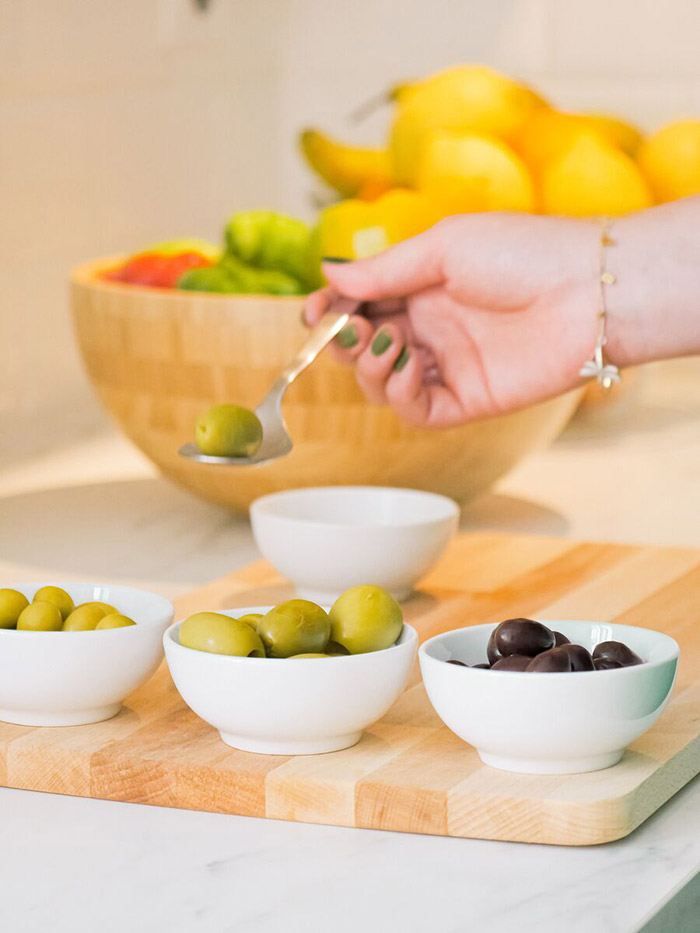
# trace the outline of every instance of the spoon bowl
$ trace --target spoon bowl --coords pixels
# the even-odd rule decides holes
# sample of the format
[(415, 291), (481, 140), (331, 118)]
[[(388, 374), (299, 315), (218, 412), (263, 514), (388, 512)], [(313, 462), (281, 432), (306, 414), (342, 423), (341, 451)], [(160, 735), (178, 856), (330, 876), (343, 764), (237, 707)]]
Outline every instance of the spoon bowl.
[(254, 411), (262, 425), (263, 440), (257, 451), (251, 457), (226, 457), (203, 454), (194, 442), (189, 442), (179, 449), (180, 456), (204, 463), (227, 466), (247, 466), (261, 464), (287, 455), (292, 449), (293, 443), (284, 423), (281, 407), (283, 396), (291, 384), (316, 358), (346, 324), (359, 307), (359, 302), (346, 298), (338, 298), (333, 305), (335, 310), (327, 312), (313, 329), (302, 347), (276, 380), (261, 402)]

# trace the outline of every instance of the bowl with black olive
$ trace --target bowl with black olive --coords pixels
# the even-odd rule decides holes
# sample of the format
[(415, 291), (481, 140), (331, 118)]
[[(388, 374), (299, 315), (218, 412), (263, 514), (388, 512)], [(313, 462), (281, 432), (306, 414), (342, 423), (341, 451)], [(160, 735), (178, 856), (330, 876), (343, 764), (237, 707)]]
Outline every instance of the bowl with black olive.
[(127, 586), (78, 582), (8, 584), (0, 587), (0, 721), (33, 726), (71, 726), (92, 723), (112, 718), (121, 710), (124, 699), (152, 676), (163, 658), (162, 634), (173, 618), (174, 610), (170, 602), (157, 594)]
[(676, 675), (679, 645), (668, 635), (645, 628), (612, 623), (581, 621), (546, 621), (518, 618), (495, 624), (475, 625), (443, 633), (424, 642), (419, 652), (421, 670), (428, 697), (443, 722), (462, 739), (475, 747), (483, 763), (502, 770), (535, 774), (563, 774), (593, 771), (613, 766), (621, 760), (625, 749), (655, 723), (668, 701)]
[(224, 743), (246, 752), (282, 755), (317, 754), (341, 750), (357, 743), (366, 728), (384, 715), (402, 693), (416, 657), (417, 631), (404, 623), (401, 608), (390, 595), (376, 586), (360, 585), (341, 595), (330, 608), (302, 599), (293, 599), (279, 605), (199, 612), (172, 625), (164, 634), (165, 653), (173, 680), (184, 701), (200, 718), (218, 730)]

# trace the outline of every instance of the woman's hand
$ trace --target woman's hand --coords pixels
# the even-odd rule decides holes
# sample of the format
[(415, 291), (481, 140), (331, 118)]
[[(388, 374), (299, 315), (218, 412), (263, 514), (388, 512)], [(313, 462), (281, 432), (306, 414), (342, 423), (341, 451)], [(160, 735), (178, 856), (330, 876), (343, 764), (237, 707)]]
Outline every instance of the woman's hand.
[(339, 360), (356, 365), (358, 381), (371, 402), (391, 405), (404, 420), (415, 426), (441, 428), (513, 410), (569, 390), (580, 383), (579, 370), (592, 353), (596, 341), (597, 323), (599, 226), (593, 222), (518, 214), (493, 213), (455, 216), (375, 257), (346, 264), (326, 262), (323, 267), (330, 287), (308, 296), (305, 320), (313, 326), (332, 302), (335, 293), (368, 302), (338, 337), (333, 351)]

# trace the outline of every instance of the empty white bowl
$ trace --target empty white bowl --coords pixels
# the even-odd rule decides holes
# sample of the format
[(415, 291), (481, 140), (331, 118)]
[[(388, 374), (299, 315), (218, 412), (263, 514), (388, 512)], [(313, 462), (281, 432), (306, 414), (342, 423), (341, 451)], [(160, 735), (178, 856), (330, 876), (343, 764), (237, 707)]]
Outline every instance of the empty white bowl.
[(351, 486), (306, 488), (276, 493), (257, 499), (251, 506), (252, 530), (261, 553), (281, 573), (293, 583), (299, 596), (321, 603), (331, 603), (345, 590), (360, 584), (376, 584), (386, 589), (397, 599), (407, 598), (417, 581), (442, 555), (458, 525), (459, 508), (451, 499), (432, 493), (401, 488)]
[[(418, 636), (411, 626), (405, 625), (397, 643), (388, 649), (371, 653), (319, 659), (279, 659), (226, 656), (194, 650), (179, 644), (180, 621), (168, 628), (163, 638), (166, 657), (174, 683), (186, 703), (198, 716), (218, 730), (224, 743), (242, 750), (262, 754), (294, 755), (315, 754), (335, 751), (357, 744), (364, 729), (383, 716), (402, 693), (415, 658)], [(219, 611), (236, 618), (248, 613), (266, 613), (271, 606)]]
[(503, 770), (539, 774), (562, 774), (591, 771), (609, 767), (620, 761), (625, 747), (648, 729), (658, 719), (670, 695), (677, 668), (679, 649), (675, 640), (663, 633), (626, 625), (579, 621), (547, 621), (546, 625), (591, 651), (599, 642), (614, 640), (623, 642), (645, 660), (644, 664), (614, 670), (568, 673), (535, 673), (473, 669), (445, 663), (451, 657), (472, 664), (486, 662), (486, 646), (494, 624), (473, 626), (444, 633), (425, 641), (419, 652), (422, 675), (430, 701), (445, 724), (462, 739), (475, 747), (484, 763)]
[[(118, 714), (125, 697), (148, 680), (156, 670), (163, 657), (162, 636), (174, 615), (173, 605), (162, 597), (150, 592), (125, 586), (50, 581), (68, 592), (76, 604), (95, 600), (109, 603), (136, 622), (135, 626), (94, 631), (56, 631), (38, 632), (0, 628), (0, 720), (11, 723), (35, 726), (74, 726), (106, 720)], [(44, 583), (29, 584), (1, 584), (24, 593), (30, 599)]]

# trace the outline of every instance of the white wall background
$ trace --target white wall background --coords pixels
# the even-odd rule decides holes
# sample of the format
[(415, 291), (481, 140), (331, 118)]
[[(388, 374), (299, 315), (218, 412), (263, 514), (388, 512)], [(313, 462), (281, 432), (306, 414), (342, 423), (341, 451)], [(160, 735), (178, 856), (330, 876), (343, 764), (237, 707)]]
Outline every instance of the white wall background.
[(0, 345), (0, 452), (58, 442), (99, 426), (102, 417), (91, 398), (74, 349), (67, 306), (66, 273), (73, 263), (181, 235), (217, 236), (224, 218), (234, 209), (266, 205), (308, 213), (311, 180), (296, 156), (294, 136), (301, 125), (314, 124), (359, 140), (381, 139), (388, 115), (380, 112), (358, 128), (346, 119), (352, 109), (384, 87), (458, 61), (480, 60), (532, 81), (562, 106), (611, 110), (650, 126), (679, 115), (700, 114), (700, 0), (405, 0), (211, 0), (208, 12), (198, 13), (193, 0), (0, 0)]

